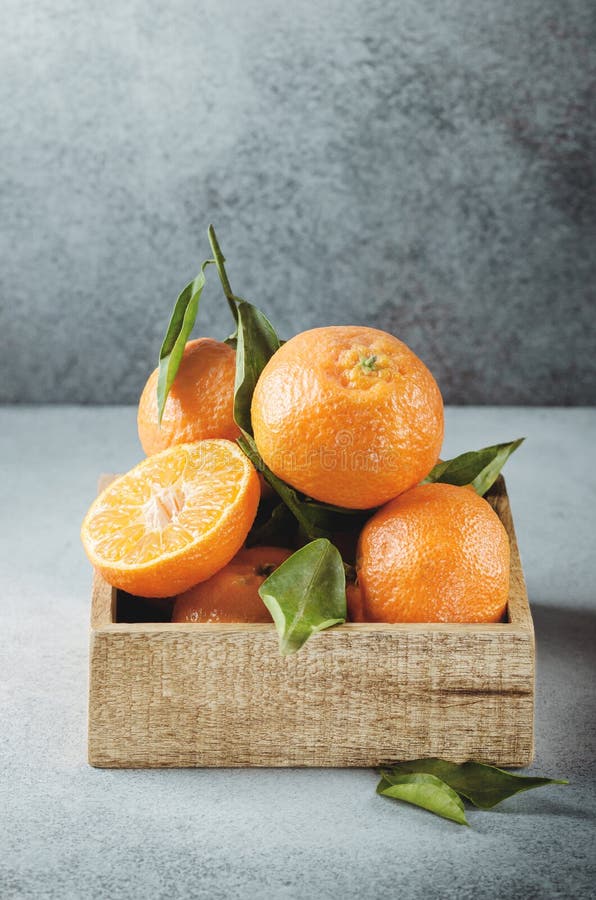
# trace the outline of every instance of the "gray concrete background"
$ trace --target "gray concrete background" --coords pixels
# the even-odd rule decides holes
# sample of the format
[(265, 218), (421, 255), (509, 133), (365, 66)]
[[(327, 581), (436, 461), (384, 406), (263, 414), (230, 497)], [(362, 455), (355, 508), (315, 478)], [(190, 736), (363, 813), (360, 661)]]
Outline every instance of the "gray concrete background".
[[(230, 261), (233, 287), (265, 309), (284, 335), (323, 323), (360, 322), (388, 328), (412, 345), (434, 371), (448, 401), (466, 403), (584, 404), (596, 397), (596, 354), (592, 351), (596, 272), (596, 11), (593, 0), (428, 0), (309, 0), (244, 2), (240, 0), (101, 0), (3, 0), (0, 43), (0, 201), (0, 401), (135, 402), (155, 359), (174, 298), (207, 254), (206, 225), (214, 221)], [(222, 337), (229, 332), (228, 312), (213, 281), (200, 313), (199, 331)]]
[(233, 900), (382, 900), (573, 900), (596, 898), (596, 661), (594, 651), (596, 640), (596, 493), (593, 474), (593, 449), (596, 443), (596, 411), (584, 409), (447, 409), (445, 456), (526, 433), (528, 442), (507, 462), (506, 475), (536, 627), (537, 649), (536, 753), (533, 773), (569, 778), (571, 784), (518, 794), (490, 812), (469, 810), (470, 830), (375, 795), (377, 776), (373, 770), (95, 770), (86, 765), (86, 707), (91, 570), (77, 533), (100, 471), (124, 471), (140, 459), (133, 408), (0, 408), (0, 457), (6, 477), (0, 480), (0, 798), (0, 897), (4, 900)]

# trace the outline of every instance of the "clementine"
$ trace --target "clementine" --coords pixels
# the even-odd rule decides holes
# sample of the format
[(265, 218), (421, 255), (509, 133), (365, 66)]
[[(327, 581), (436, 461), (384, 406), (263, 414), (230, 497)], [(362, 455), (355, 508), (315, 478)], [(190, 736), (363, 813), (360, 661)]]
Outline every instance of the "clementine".
[(258, 589), (272, 571), (291, 555), (292, 551), (277, 547), (269, 547), (258, 546), (250, 549), (243, 549), (223, 568), (207, 580), (191, 588), (176, 598), (172, 616), (172, 622), (271, 622), (272, 618), (267, 608), (258, 594)]
[(487, 502), (469, 489), (441, 483), (416, 486), (399, 496), (375, 513), (365, 525), (360, 537), (357, 556), (358, 583), (362, 592), (363, 612), (366, 620), (385, 622), (439, 622), (482, 623), (499, 621), (503, 616), (508, 599), (510, 551), (507, 533), (499, 518)]
[(384, 331), (362, 326), (331, 326), (302, 332), (285, 343), (271, 358), (260, 375), (254, 392), (251, 411), (255, 442), (264, 461), (276, 475), (314, 499), (349, 508), (368, 508), (379, 506), (422, 480), (436, 463), (443, 439), (443, 403), (437, 384), (427, 367), (405, 344)]
[(352, 622), (363, 622), (367, 621), (365, 613), (361, 588), (357, 583), (353, 582), (346, 585), (346, 598), (347, 604), (348, 620)]
[(110, 584), (140, 596), (159, 597), (174, 595), (211, 576), (231, 560), (243, 544), (256, 514), (260, 493), (257, 472), (236, 444), (226, 440), (208, 440), (189, 444), (178, 445), (149, 457), (108, 486), (92, 504), (83, 522), (81, 536), (89, 560)]
[(177, 444), (212, 438), (223, 438), (234, 440), (239, 436), (240, 430), (234, 421), (233, 414), (235, 371), (235, 351), (227, 344), (208, 338), (200, 338), (187, 343), (175, 378), (167, 398), (161, 423), (158, 422), (157, 393), (158, 368), (152, 372), (143, 390), (139, 403), (137, 421), (140, 442), (146, 454), (150, 455)]

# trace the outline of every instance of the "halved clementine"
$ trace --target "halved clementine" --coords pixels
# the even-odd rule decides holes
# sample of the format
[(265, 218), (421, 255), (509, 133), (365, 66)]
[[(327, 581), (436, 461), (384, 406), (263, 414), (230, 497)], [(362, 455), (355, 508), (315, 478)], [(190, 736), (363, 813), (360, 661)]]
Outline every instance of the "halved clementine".
[(257, 472), (236, 444), (223, 438), (174, 446), (150, 457), (108, 486), (91, 505), (82, 525), (81, 538), (90, 561), (110, 584), (140, 596), (155, 597), (175, 595), (210, 577), (230, 561), (242, 546), (256, 514), (260, 493)]

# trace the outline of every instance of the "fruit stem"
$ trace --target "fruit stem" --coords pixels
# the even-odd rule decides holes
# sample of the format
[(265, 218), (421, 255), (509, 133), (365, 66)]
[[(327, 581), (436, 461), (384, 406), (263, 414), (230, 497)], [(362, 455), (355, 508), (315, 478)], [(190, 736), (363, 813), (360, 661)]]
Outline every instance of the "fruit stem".
[(376, 366), (377, 357), (375, 354), (370, 356), (365, 358), (365, 357), (361, 358), (361, 364), (363, 368), (369, 371), (374, 371)]
[(225, 258), (219, 244), (213, 225), (211, 223), (208, 228), (208, 236), (214, 259), (222, 287), (235, 321), (237, 322), (238, 318), (236, 306), (237, 297), (233, 294), (227, 273), (225, 267)]

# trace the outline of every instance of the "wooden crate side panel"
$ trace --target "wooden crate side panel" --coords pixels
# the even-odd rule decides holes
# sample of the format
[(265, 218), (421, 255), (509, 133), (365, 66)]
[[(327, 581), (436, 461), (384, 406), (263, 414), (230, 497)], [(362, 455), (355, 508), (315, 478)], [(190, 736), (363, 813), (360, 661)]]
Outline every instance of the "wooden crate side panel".
[(510, 546), (510, 588), (508, 602), (508, 617), (510, 622), (516, 626), (525, 628), (533, 633), (533, 625), (521, 560), (508, 496), (507, 494), (504, 478), (500, 475), (491, 491), (489, 501), (499, 516), (508, 534)]
[(116, 612), (116, 600), (117, 594), (116, 590), (109, 585), (96, 570), (93, 577), (92, 593), (91, 616), (91, 629), (98, 629), (113, 624), (115, 620)]
[(459, 761), (471, 757), (505, 765), (526, 765), (532, 754), (532, 650), (529, 636), (501, 633), (454, 635), (439, 632), (392, 635), (355, 634), (347, 629), (316, 636), (297, 656), (280, 658), (274, 632), (253, 633), (248, 641), (242, 632), (198, 636), (193, 632), (116, 633), (112, 630), (94, 632), (92, 639), (89, 752), (91, 764), (109, 766), (370, 766), (396, 759), (436, 755)]

